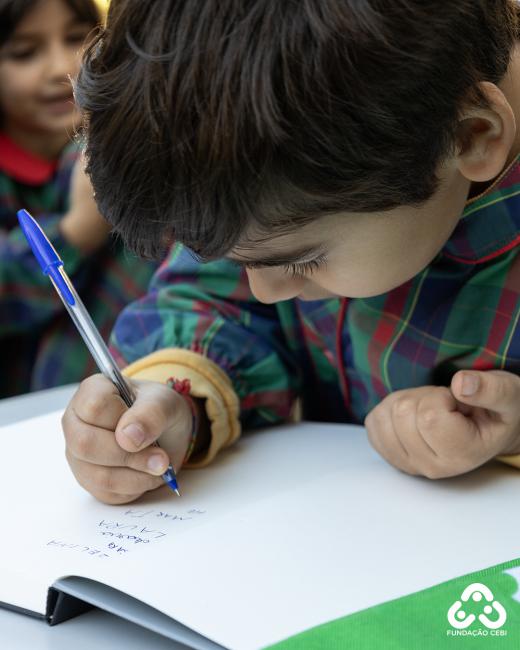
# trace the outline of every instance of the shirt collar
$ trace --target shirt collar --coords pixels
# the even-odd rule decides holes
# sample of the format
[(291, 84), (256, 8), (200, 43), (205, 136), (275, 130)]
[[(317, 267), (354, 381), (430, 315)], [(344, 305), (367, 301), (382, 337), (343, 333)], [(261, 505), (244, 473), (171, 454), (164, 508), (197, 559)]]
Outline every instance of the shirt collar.
[(0, 132), (0, 170), (8, 175), (15, 180), (30, 185), (41, 185), (49, 181), (55, 173), (57, 166), (57, 160), (52, 161), (46, 160), (37, 156), (18, 145), (4, 133)]
[(518, 156), (483, 193), (467, 201), (458, 225), (442, 251), (444, 256), (466, 264), (484, 263), (520, 245), (520, 156)]

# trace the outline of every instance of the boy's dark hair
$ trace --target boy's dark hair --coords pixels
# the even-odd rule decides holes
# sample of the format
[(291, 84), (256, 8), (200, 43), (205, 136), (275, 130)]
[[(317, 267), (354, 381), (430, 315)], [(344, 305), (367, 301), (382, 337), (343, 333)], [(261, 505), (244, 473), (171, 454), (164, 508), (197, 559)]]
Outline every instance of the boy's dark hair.
[[(25, 16), (40, 0), (0, 0), (0, 47), (4, 45), (11, 36), (18, 25)], [(94, 25), (100, 24), (101, 18), (99, 10), (94, 0), (64, 0), (65, 4), (67, 5), (80, 21)]]
[(251, 231), (267, 238), (295, 230), (300, 225), (328, 213), (385, 211), (401, 205), (417, 205), (427, 200), (438, 187), (437, 165), (455, 150), (461, 107), (470, 104), (488, 105), (476, 85), (481, 81), (499, 82), (507, 70), (518, 26), (515, 0), (255, 0), (112, 0), (106, 30), (89, 49), (77, 84), (77, 98), (87, 114), (89, 171), (101, 210), (130, 247), (145, 255), (159, 255), (165, 242), (177, 239), (206, 259), (221, 256), (238, 244), (244, 246)]

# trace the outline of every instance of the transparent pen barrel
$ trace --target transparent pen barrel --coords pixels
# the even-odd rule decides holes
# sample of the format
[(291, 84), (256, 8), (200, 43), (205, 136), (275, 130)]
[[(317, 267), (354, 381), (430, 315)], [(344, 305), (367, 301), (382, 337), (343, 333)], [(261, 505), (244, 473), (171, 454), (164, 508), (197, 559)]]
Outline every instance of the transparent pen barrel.
[(116, 385), (125, 404), (130, 407), (135, 400), (135, 395), (123, 377), (119, 369), (115, 363), (107, 347), (75, 289), (64, 272), (60, 269), (61, 275), (67, 283), (69, 289), (74, 299), (75, 304), (71, 305), (62, 297), (60, 292), (58, 291), (62, 301), (79, 331), (84, 341), (102, 373)]

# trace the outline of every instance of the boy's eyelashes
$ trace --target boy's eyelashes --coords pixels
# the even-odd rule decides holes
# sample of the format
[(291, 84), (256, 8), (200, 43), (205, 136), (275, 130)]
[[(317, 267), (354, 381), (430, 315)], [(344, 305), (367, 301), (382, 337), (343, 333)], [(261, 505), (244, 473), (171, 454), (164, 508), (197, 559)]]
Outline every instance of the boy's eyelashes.
[[(278, 265), (282, 268), (283, 272), (293, 277), (299, 277), (311, 275), (318, 270), (325, 266), (326, 262), (326, 255), (321, 255), (313, 259), (302, 262), (293, 262), (281, 265)], [(239, 265), (247, 269), (256, 269), (272, 267), (274, 265), (267, 265), (261, 262), (251, 262)]]
[(284, 272), (294, 278), (299, 277), (312, 275), (314, 273), (325, 266), (326, 262), (325, 255), (312, 260), (303, 262), (284, 265), (283, 270)]

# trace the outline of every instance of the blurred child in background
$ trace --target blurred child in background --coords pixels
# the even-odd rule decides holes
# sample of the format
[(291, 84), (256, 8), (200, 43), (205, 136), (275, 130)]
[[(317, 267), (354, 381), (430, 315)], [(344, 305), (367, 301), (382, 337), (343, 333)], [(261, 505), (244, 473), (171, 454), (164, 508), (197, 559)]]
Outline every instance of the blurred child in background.
[(128, 255), (121, 244), (109, 236), (109, 228), (97, 210), (90, 183), (83, 170), (79, 147), (72, 139), (81, 117), (73, 101), (71, 79), (77, 74), (82, 47), (101, 20), (98, 4), (92, 0), (0, 0), (0, 356), (1, 360), (0, 398), (20, 393), (78, 381), (95, 369), (91, 358), (49, 281), (42, 273), (17, 224), (16, 211), (23, 207), (35, 216), (64, 261), (66, 268), (102, 335), (107, 336), (120, 309), (143, 293), (155, 266)]

